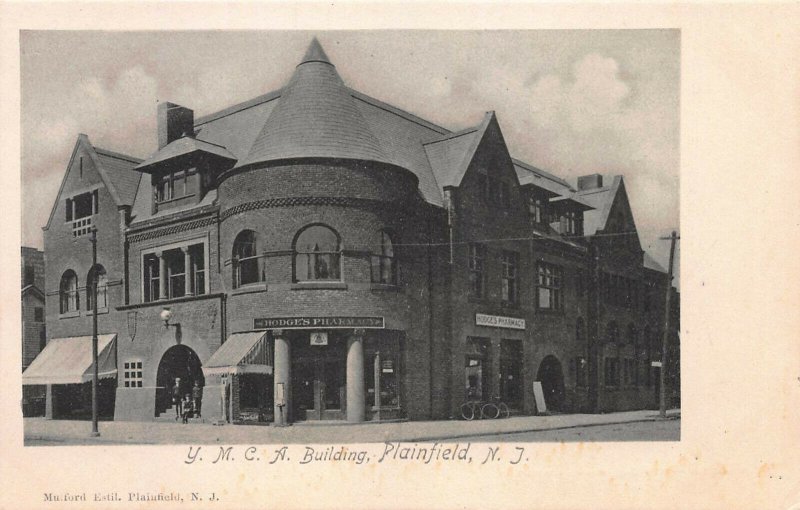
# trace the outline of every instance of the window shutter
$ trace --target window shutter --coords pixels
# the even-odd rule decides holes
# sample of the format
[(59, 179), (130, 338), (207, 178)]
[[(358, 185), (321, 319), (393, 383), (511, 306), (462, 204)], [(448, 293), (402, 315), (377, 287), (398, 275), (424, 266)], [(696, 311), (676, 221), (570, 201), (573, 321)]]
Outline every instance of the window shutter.
[(72, 221), (72, 200), (70, 199), (66, 199), (66, 221)]

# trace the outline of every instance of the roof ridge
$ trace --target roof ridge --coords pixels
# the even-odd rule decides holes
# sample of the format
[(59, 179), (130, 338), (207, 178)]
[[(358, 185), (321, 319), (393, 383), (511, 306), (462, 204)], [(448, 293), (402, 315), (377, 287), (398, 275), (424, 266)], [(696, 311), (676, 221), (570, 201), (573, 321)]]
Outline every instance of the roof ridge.
[(280, 88), (233, 105), (213, 113), (200, 117), (195, 120), (194, 128), (222, 118), (276, 99), (280, 97), (285, 87)]
[(94, 146), (95, 151), (103, 155), (114, 158), (134, 163), (138, 163), (144, 160), (133, 156), (132, 156), (102, 148)]

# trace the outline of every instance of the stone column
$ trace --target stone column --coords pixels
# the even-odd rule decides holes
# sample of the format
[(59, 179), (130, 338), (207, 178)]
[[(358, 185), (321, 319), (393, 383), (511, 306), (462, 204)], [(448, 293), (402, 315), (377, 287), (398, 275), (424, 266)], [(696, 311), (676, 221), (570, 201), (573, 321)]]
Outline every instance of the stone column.
[(166, 260), (163, 255), (163, 252), (156, 252), (159, 262), (159, 299), (167, 299), (167, 274)]
[[(274, 346), (273, 375), (274, 383), (274, 426), (286, 426), (290, 421), (290, 413), (292, 401), (291, 396), (291, 349), (289, 341), (286, 339), (282, 330), (273, 330)], [(284, 406), (279, 406), (281, 395), (283, 399)], [(281, 385), (283, 386), (283, 396), (280, 391)]]
[(191, 268), (191, 259), (189, 250), (188, 246), (181, 248), (184, 256), (185, 275), (184, 294), (186, 296), (192, 295), (191, 276), (192, 275)]
[(363, 422), (365, 419), (365, 398), (364, 365), (363, 330), (358, 329), (348, 338), (346, 378), (347, 420), (350, 422)]

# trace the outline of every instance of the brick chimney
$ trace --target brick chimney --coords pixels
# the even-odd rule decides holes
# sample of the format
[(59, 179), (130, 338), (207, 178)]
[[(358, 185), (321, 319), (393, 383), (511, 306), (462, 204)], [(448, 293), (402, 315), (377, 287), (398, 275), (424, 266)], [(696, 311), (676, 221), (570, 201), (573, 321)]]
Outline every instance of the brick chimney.
[(157, 112), (158, 148), (160, 150), (171, 142), (181, 137), (185, 134), (194, 135), (194, 125), (193, 110), (168, 102), (158, 103)]
[(600, 174), (592, 174), (578, 177), (578, 190), (586, 190), (598, 188), (603, 188), (603, 176)]

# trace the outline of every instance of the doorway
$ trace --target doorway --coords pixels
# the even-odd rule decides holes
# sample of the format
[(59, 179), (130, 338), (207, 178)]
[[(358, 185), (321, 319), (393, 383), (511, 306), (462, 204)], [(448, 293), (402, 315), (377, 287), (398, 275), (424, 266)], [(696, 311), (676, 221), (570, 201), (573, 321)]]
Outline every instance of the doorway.
[(537, 373), (537, 380), (541, 382), (545, 400), (548, 410), (557, 411), (563, 411), (564, 401), (564, 382), (563, 373), (560, 361), (554, 355), (549, 355), (544, 358)]
[(190, 348), (184, 345), (175, 345), (165, 352), (159, 364), (157, 374), (157, 385), (155, 409), (155, 417), (159, 415), (172, 407), (172, 389), (177, 379), (180, 379), (179, 383), (181, 395), (190, 394), (196, 380), (201, 388), (206, 384), (202, 371), (202, 365), (196, 353)]
[(343, 339), (330, 336), (329, 344), (322, 346), (298, 345), (292, 365), (292, 385), (293, 419), (297, 421), (310, 420), (341, 420), (345, 419), (346, 363), (345, 344)]
[(521, 340), (502, 339), (500, 353), (500, 399), (507, 404), (509, 408), (516, 410), (521, 410), (523, 402), (523, 379), (522, 375), (523, 361), (523, 350)]

